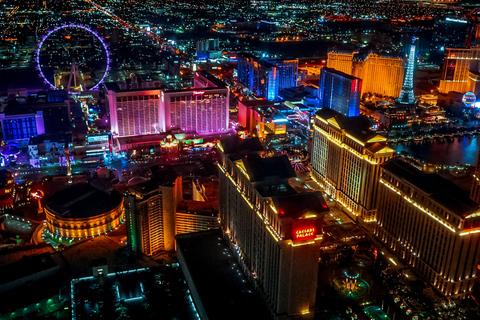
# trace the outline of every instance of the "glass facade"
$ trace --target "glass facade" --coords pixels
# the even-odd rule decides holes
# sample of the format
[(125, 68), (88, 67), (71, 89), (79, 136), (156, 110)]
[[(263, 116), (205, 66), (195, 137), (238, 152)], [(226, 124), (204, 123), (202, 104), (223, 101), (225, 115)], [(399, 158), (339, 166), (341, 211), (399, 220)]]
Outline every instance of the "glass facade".
[(280, 68), (265, 60), (261, 60), (248, 54), (238, 55), (238, 64), (237, 68), (238, 72), (238, 82), (251, 91), (259, 97), (262, 97), (272, 101), (277, 99), (280, 86)]
[(4, 139), (8, 141), (11, 140), (29, 139), (29, 138), (37, 135), (37, 130), (36, 125), (35, 116), (30, 116), (30, 117), (10, 119), (4, 119), (3, 121)]
[(360, 96), (362, 80), (330, 68), (323, 68), (321, 72), (319, 90), (320, 107), (326, 107), (336, 111), (347, 117), (358, 116), (360, 108)]

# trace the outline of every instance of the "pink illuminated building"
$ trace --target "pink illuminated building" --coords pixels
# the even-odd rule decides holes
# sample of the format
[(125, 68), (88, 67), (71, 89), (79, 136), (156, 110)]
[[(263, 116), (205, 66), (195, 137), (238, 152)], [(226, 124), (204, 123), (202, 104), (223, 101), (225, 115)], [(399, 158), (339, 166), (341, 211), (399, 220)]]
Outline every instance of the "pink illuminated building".
[(208, 73), (203, 71), (197, 71), (194, 80), (194, 88), (174, 91), (162, 89), (128, 90), (122, 90), (114, 83), (107, 84), (107, 97), (109, 105), (111, 122), (111, 129), (114, 136), (119, 137), (161, 133), (173, 128), (179, 128), (186, 132), (196, 132), (200, 134), (223, 132), (228, 130), (229, 95), (229, 91), (225, 84)]

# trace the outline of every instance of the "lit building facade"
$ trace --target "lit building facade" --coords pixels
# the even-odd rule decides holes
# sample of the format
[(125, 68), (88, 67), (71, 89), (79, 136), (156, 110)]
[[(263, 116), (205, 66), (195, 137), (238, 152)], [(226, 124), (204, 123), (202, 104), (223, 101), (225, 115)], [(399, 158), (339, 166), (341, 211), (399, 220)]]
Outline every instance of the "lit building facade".
[(278, 99), (279, 83), (280, 80), (279, 75), (279, 67), (265, 60), (262, 60), (249, 54), (243, 53), (237, 55), (238, 63), (237, 62), (238, 80), (239, 83), (253, 92), (256, 96), (265, 98), (271, 101)]
[(179, 212), (177, 209), (176, 216), (176, 229), (175, 233), (178, 234), (190, 233), (195, 232), (219, 229), (218, 214), (213, 212), (205, 213), (199, 213)]
[(362, 80), (360, 79), (334, 69), (328, 68), (323, 68), (320, 75), (319, 92), (320, 107), (322, 108), (326, 107), (334, 110), (345, 116), (350, 117), (359, 115), (362, 85)]
[(155, 254), (160, 251), (175, 251), (175, 216), (177, 204), (177, 199), (182, 198), (182, 179), (175, 174), (169, 168), (163, 180), (156, 179), (142, 182), (130, 187), (128, 192), (125, 196), (125, 211), (127, 231), (127, 241), (133, 251), (143, 253), (150, 256)]
[(29, 139), (45, 133), (45, 130), (42, 111), (36, 111), (36, 112), (25, 114), (14, 114), (10, 115), (2, 113), (0, 115), (1, 127), (2, 125), (3, 138), (5, 142), (19, 141), (23, 141), (28, 142)]
[(220, 155), (219, 167), (220, 185), (220, 205), (219, 209), (222, 231), (236, 256), (241, 267), (269, 308), (271, 313), (275, 319), (285, 319), (291, 317), (298, 319), (313, 319), (314, 312), (317, 281), (319, 252), (322, 233), (323, 218), (329, 209), (320, 193), (298, 191), (303, 188), (294, 188), (289, 183), (297, 178), (286, 156), (261, 158), (262, 149), (258, 138), (240, 140), (237, 136), (220, 141), (219, 145)]
[(397, 98), (400, 94), (404, 78), (404, 60), (398, 56), (389, 56), (371, 52), (367, 54), (360, 54), (357, 52), (345, 52), (334, 50), (328, 53), (327, 67), (332, 68), (358, 78), (362, 79), (362, 86), (361, 95), (369, 92), (377, 95), (390, 96)]
[(447, 48), (445, 51), (444, 61), (439, 88), (439, 93), (447, 93), (453, 91), (463, 93), (471, 91), (477, 95), (480, 91), (480, 47), (475, 47), (473, 48)]
[(265, 138), (269, 134), (285, 134), (287, 131), (287, 127), (288, 119), (275, 111), (275, 104), (272, 102), (264, 100), (244, 100), (238, 102), (238, 119), (239, 125), (246, 129), (247, 133), (251, 136), (258, 137), (261, 139)]
[(278, 89), (279, 90), (296, 87), (297, 85), (298, 74), (299, 60), (297, 59), (293, 59), (289, 60), (269, 60), (269, 62), (278, 67), (279, 71), (278, 74), (279, 78)]
[(346, 117), (335, 111), (324, 107), (316, 113), (314, 120), (314, 127), (311, 166), (312, 177), (320, 184), (331, 197), (343, 205), (355, 220), (356, 217), (361, 222), (371, 222), (376, 220), (376, 201), (380, 171), (379, 165), (394, 156), (394, 151), (387, 146), (387, 138), (370, 131), (370, 124), (367, 118), (363, 116), (355, 117)]
[(81, 238), (94, 237), (106, 233), (115, 229), (123, 222), (123, 200), (122, 195), (115, 191), (107, 192), (96, 188), (89, 184), (82, 183), (73, 185), (54, 194), (46, 200), (44, 211), (46, 215), (47, 229), (54, 237), (72, 238)]
[(170, 91), (157, 89), (139, 90), (121, 90), (114, 84), (107, 84), (107, 97), (109, 105), (111, 125), (111, 131), (115, 137), (133, 136), (162, 133), (172, 128), (180, 128), (186, 132), (194, 131), (201, 134), (223, 132), (228, 131), (229, 91), (225, 84), (206, 72), (197, 71), (194, 79), (195, 89), (190, 89), (175, 91)]
[(160, 94), (160, 89), (151, 89), (153, 90), (129, 91), (117, 91), (109, 90), (107, 98), (109, 103), (110, 118), (112, 135), (120, 137), (159, 133), (165, 131), (164, 119), (161, 111)]
[(375, 226), (375, 235), (401, 259), (407, 263), (426, 279), (431, 285), (448, 298), (454, 299), (469, 296), (473, 289), (480, 257), (480, 212), (478, 204), (469, 199), (469, 193), (436, 174), (427, 174), (413, 167), (400, 158), (394, 158), (383, 164), (381, 170), (380, 187), (378, 191), (378, 205), (377, 222)]
[(229, 103), (229, 91), (225, 88), (214, 89), (208, 88), (196, 90), (188, 90), (165, 92), (162, 91), (161, 99), (165, 112), (165, 125), (166, 129), (179, 128), (186, 132), (196, 132), (200, 134), (205, 134), (223, 132), (228, 131)]

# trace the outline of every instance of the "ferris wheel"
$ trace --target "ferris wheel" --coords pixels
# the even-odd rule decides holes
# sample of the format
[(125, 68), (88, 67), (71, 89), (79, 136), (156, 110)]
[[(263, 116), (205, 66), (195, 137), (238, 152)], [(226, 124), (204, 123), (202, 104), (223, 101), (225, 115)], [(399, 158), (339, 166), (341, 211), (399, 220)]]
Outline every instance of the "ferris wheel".
[[(88, 34), (93, 36), (93, 38), (97, 40), (100, 45), (101, 54), (101, 59), (104, 63), (104, 71), (102, 70), (98, 81), (88, 88), (85, 85), (83, 81), (83, 74), (80, 78), (83, 83), (82, 90), (83, 91), (97, 90), (107, 77), (111, 68), (110, 66), (111, 62), (109, 49), (103, 38), (95, 31), (85, 25), (70, 23), (72, 24), (65, 24), (57, 26), (54, 29), (47, 32), (38, 44), (35, 57), (36, 68), (39, 72), (39, 76), (43, 79), (44, 83), (52, 89), (58, 89), (58, 86), (54, 85), (46, 76), (42, 66), (41, 57), (42, 54), (45, 50), (44, 46), (48, 39), (54, 34), (58, 33), (63, 30), (74, 29), (80, 29)], [(67, 90), (70, 91), (70, 87), (73, 73), (73, 80), (76, 84), (77, 75), (80, 71), (75, 58), (72, 58), (72, 61), (70, 73), (70, 77)]]

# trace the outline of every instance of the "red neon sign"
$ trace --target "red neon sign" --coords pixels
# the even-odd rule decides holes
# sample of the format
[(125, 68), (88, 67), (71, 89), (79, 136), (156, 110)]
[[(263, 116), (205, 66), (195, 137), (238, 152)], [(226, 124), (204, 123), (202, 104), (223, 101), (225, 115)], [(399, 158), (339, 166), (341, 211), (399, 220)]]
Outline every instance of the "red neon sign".
[(293, 235), (293, 240), (296, 241), (312, 239), (315, 239), (316, 235), (316, 227), (314, 226), (306, 226), (294, 230)]
[(205, 92), (206, 91), (193, 91), (193, 95), (203, 95)]

